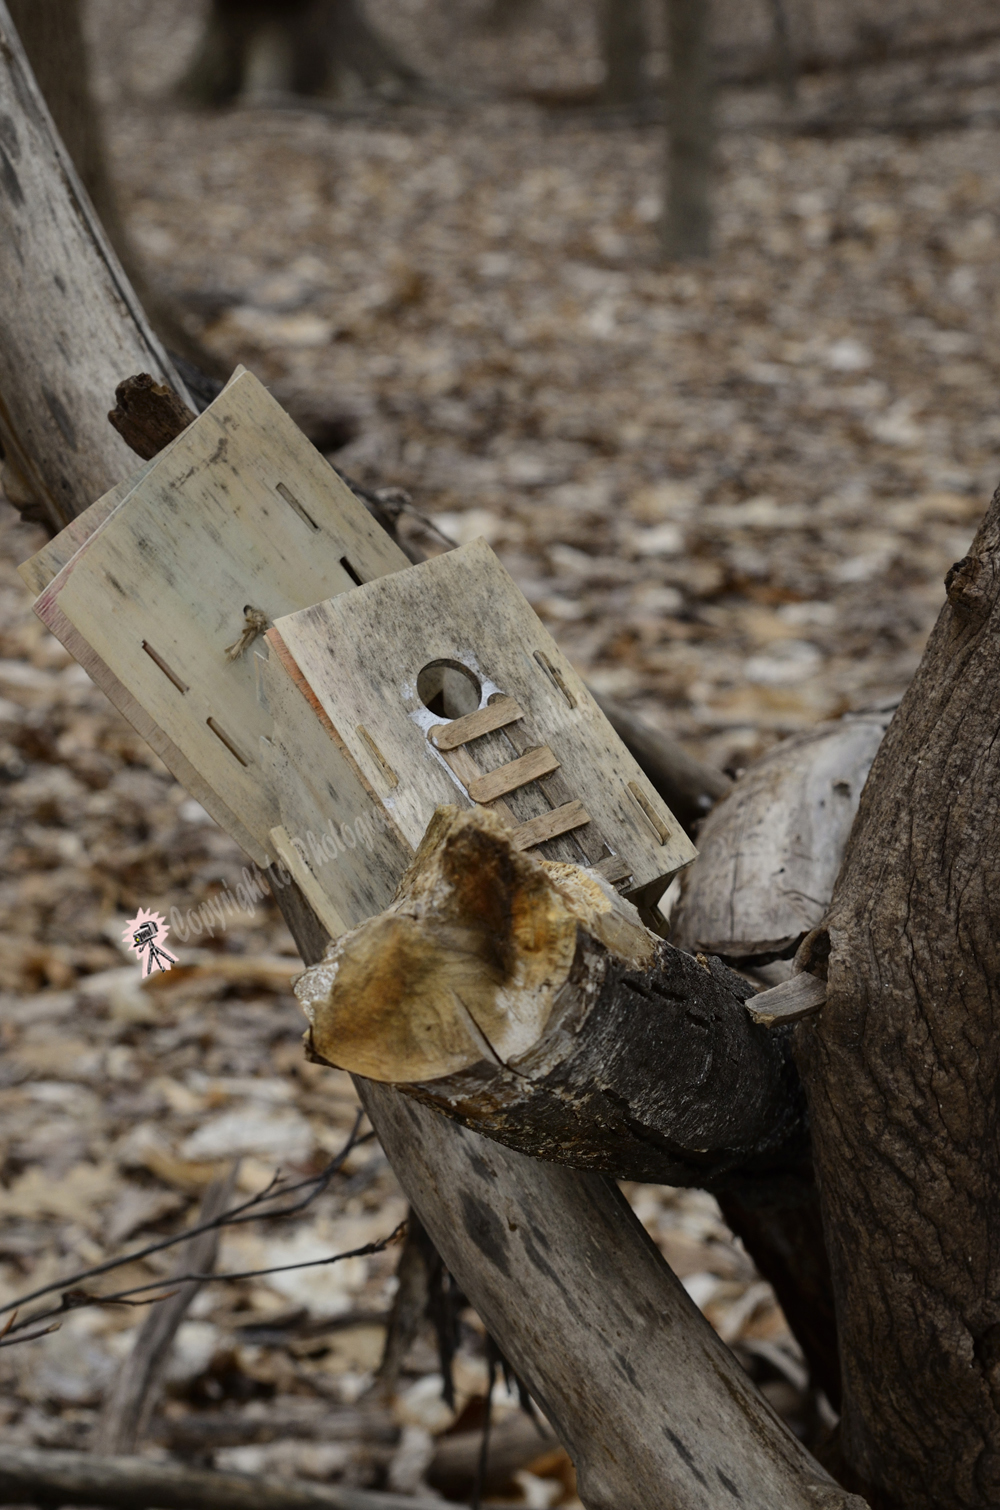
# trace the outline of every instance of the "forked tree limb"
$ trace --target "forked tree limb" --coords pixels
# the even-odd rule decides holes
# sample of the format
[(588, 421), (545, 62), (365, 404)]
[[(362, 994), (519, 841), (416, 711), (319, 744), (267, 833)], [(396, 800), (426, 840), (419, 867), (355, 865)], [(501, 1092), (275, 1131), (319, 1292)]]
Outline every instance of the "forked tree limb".
[(918, 671), (885, 737), (866, 785), (828, 917), (830, 949), (827, 1002), (819, 1018), (797, 1029), (799, 1058), (811, 1103), (814, 1144), (835, 1284), (844, 1371), (843, 1457), (875, 1504), (919, 1510), (995, 1506), (1000, 1500), (1000, 1150), (997, 1143), (1000, 1052), (1000, 490), (967, 556), (948, 573), (947, 598)]
[[(700, 1315), (616, 1188), (606, 1177), (531, 1159), (455, 1123), (384, 1084), (355, 1076), (355, 1085), (396, 1174), (452, 1274), (546, 1414), (572, 1457), (587, 1510), (695, 1510), (732, 1504), (734, 1510), (864, 1510), (863, 1502), (840, 1489), (789, 1434)], [(272, 883), (276, 899), (306, 964), (322, 960), (330, 940), (294, 883), (283, 885)]]

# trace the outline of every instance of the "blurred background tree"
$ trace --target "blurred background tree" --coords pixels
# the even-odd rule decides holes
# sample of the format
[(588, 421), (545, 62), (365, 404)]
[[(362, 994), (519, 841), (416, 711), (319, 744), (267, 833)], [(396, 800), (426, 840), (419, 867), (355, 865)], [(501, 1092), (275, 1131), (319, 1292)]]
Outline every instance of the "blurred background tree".
[(369, 23), (359, 0), (212, 0), (203, 38), (182, 86), (182, 92), (199, 103), (223, 106), (244, 94), (289, 93), (307, 96), (342, 93), (354, 79), (364, 88), (394, 95), (419, 87), (421, 77)]

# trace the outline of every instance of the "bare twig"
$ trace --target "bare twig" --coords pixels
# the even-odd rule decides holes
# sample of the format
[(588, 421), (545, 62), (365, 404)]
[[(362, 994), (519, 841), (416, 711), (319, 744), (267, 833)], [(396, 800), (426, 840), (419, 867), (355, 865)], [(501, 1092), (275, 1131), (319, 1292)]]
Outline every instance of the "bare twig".
[[(349, 1258), (367, 1256), (381, 1252), (403, 1236), (406, 1225), (405, 1220), (385, 1237), (358, 1248), (315, 1260), (254, 1270), (228, 1273), (189, 1273), (171, 1276), (171, 1284), (202, 1284), (215, 1281), (236, 1281), (333, 1264)], [(11, 1333), (69, 1311), (95, 1306), (117, 1304), (130, 1305), (151, 1303), (172, 1298), (176, 1291), (153, 1297), (146, 1301), (137, 1301), (130, 1298), (161, 1287), (164, 1281), (158, 1280), (107, 1295), (91, 1295), (79, 1289), (64, 1292), (59, 1306), (43, 1312), (37, 1312), (11, 1327)]]
[[(129, 1355), (105, 1398), (94, 1442), (97, 1451), (107, 1453), (126, 1453), (134, 1451), (145, 1430), (157, 1400), (175, 1336), (200, 1286), (194, 1283), (180, 1285), (166, 1303), (158, 1305), (145, 1319)], [(188, 1240), (179, 1254), (178, 1269), (195, 1268), (212, 1269), (216, 1258), (219, 1228), (212, 1228)], [(237, 1161), (226, 1176), (214, 1182), (207, 1190), (200, 1214), (206, 1223), (222, 1215), (232, 1196), (238, 1165)]]
[[(317, 1199), (354, 1149), (372, 1138), (373, 1134), (357, 1135), (364, 1114), (359, 1111), (347, 1142), (319, 1174), (289, 1186), (282, 1185), (279, 1170), (264, 1189), (237, 1206), (217, 1217), (118, 1258), (112, 1259), (49, 1284), (0, 1306), (0, 1315), (19, 1310), (32, 1301), (57, 1291), (68, 1293), (87, 1280), (144, 1258), (210, 1231), (251, 1221), (279, 1218), (296, 1214)], [(288, 1196), (310, 1187), (315, 1187), (301, 1200), (271, 1211), (260, 1211), (256, 1209), (269, 1200)], [(60, 1310), (73, 1308), (61, 1305)], [(87, 1303), (97, 1303), (96, 1297)]]

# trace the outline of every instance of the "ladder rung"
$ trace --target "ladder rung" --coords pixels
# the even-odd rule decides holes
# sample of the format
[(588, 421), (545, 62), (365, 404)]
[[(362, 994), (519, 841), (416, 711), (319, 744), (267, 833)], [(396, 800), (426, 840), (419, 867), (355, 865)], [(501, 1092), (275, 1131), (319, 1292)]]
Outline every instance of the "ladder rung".
[(513, 844), (520, 850), (531, 848), (557, 836), (585, 826), (591, 819), (582, 802), (573, 800), (521, 824), (511, 836)]
[(452, 750), (480, 736), (504, 727), (524, 717), (521, 709), (513, 698), (504, 696), (496, 698), (485, 707), (447, 724), (437, 725), (431, 728), (428, 735), (430, 742), (440, 751)]
[(548, 746), (540, 746), (515, 760), (472, 780), (468, 785), (467, 789), (472, 800), (478, 803), (487, 803), (558, 769), (560, 763)]

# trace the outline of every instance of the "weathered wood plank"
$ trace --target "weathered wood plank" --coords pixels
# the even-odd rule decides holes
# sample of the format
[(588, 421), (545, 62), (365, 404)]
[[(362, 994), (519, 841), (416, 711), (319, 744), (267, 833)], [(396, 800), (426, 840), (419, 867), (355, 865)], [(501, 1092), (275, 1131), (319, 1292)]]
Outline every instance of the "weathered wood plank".
[[(476, 682), (483, 707), (495, 692), (514, 697), (536, 737), (545, 741), (558, 761), (571, 798), (582, 799), (602, 835), (615, 835), (615, 846), (631, 866), (636, 890), (663, 888), (672, 874), (695, 856), (693, 846), (613, 732), (584, 685), (484, 542), (477, 542), (384, 579), (367, 583), (341, 602), (334, 598), (277, 621), (276, 629), (355, 760), (412, 846), (418, 845), (436, 806), (470, 799), (426, 734), (442, 720), (424, 705), (417, 689), (421, 671), (438, 662), (463, 668)], [(398, 788), (388, 789), (377, 763), (354, 730), (362, 722), (401, 778)], [(637, 785), (662, 823), (669, 842), (660, 844), (628, 788)], [(553, 667), (572, 697), (572, 706), (550, 676)]]
[[(275, 797), (262, 775), (259, 741), (270, 733), (270, 721), (258, 703), (252, 657), (229, 660), (226, 649), (240, 637), (246, 603), (261, 609), (268, 620), (355, 585), (345, 560), (369, 577), (409, 563), (251, 373), (244, 373), (158, 459), (125, 500), (95, 530), (39, 597), (35, 610), (53, 629), (67, 619), (89, 645), (88, 670), (95, 656), (143, 707), (150, 722), (166, 732), (216, 798), (201, 799), (214, 816), (219, 799), (229, 813), (238, 813), (257, 863), (267, 863), (270, 831), (281, 821)], [(308, 523), (288, 503), (285, 492), (296, 498), (308, 514)]]
[(550, 774), (559, 768), (560, 762), (548, 746), (542, 745), (520, 757), (492, 771), (474, 778), (468, 786), (469, 796), (478, 803), (487, 803), (504, 796), (531, 782)]
[(0, 1), (0, 375), (0, 442), (54, 529), (58, 529), (133, 470), (135, 457), (105, 419), (115, 386), (125, 374), (146, 370), (186, 401), (190, 399), (149, 324), (107, 240), (59, 137), (21, 46), (6, 6)]
[(505, 727), (523, 717), (523, 712), (514, 699), (507, 697), (495, 697), (487, 706), (449, 724), (437, 725), (429, 730), (428, 738), (437, 749), (443, 752), (457, 748), (485, 734)]
[(759, 964), (793, 954), (803, 936), (823, 921), (864, 783), (891, 715), (880, 712), (849, 716), (786, 740), (755, 762), (732, 791), (711, 813), (699, 831), (699, 859), (682, 880), (682, 898), (672, 920), (671, 937), (682, 948), (716, 954), (730, 961)]
[(518, 850), (533, 848), (559, 835), (576, 830), (590, 823), (590, 817), (582, 802), (574, 800), (554, 809), (550, 813), (541, 815), (518, 826), (510, 837)]

